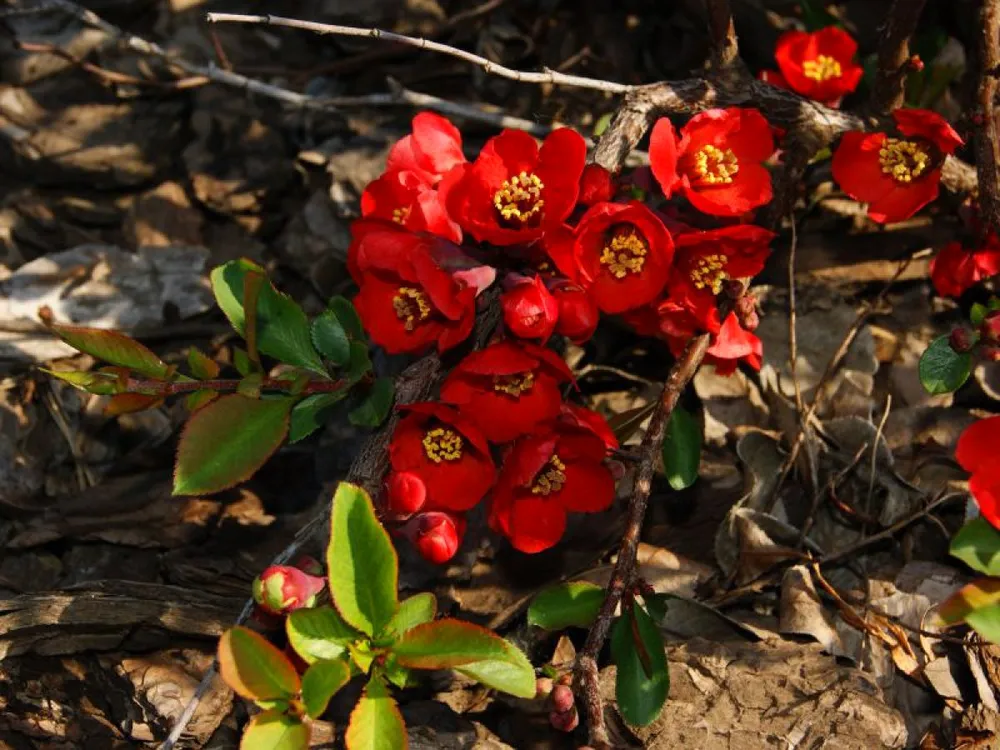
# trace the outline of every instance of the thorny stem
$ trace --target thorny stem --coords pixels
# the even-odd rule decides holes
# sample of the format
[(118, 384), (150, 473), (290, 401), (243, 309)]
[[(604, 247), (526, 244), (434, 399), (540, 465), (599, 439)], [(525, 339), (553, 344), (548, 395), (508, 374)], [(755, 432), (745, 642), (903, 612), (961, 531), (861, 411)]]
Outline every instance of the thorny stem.
[[(174, 382), (128, 378), (123, 392), (165, 397), (202, 390), (221, 392), (236, 392), (243, 380), (237, 379), (218, 379)], [(342, 379), (338, 380), (311, 380), (295, 395), (306, 395), (337, 392), (349, 386), (349, 381)], [(288, 392), (293, 388), (293, 381), (270, 378), (264, 378), (259, 386), (263, 390), (274, 390)]]
[(915, 31), (926, 0), (894, 0), (885, 21), (880, 30), (878, 49), (877, 67), (870, 100), (871, 110), (878, 115), (888, 113), (902, 106), (904, 101), (906, 76), (910, 69), (910, 59), (909, 42)]
[(981, 11), (982, 34), (980, 42), (980, 78), (978, 94), (978, 106), (981, 111), (982, 124), (976, 136), (976, 159), (979, 188), (979, 202), (984, 234), (991, 230), (1000, 232), (1000, 144), (997, 139), (1000, 135), (996, 116), (997, 71), (1000, 66), (1000, 0), (983, 0)]

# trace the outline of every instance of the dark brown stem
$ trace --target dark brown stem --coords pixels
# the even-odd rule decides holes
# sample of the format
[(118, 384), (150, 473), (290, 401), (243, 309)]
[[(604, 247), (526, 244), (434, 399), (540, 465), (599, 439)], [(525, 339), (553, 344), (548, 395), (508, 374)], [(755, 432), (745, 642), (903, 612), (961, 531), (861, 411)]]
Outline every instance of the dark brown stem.
[(980, 43), (980, 64), (981, 70), (978, 94), (978, 104), (981, 111), (982, 125), (976, 135), (976, 157), (979, 187), (979, 203), (984, 235), (989, 230), (1000, 231), (1000, 144), (998, 140), (1000, 133), (997, 122), (995, 101), (997, 92), (997, 70), (1000, 65), (1000, 0), (983, 0), (980, 19), (983, 28)]
[(613, 618), (624, 593), (635, 577), (636, 556), (657, 458), (670, 417), (682, 392), (693, 377), (704, 358), (712, 337), (706, 333), (692, 339), (679, 360), (673, 365), (667, 378), (660, 399), (660, 406), (654, 413), (639, 448), (639, 464), (633, 475), (625, 532), (620, 544), (618, 555), (601, 609), (578, 658), (575, 674), (577, 692), (582, 698), (588, 722), (589, 744), (598, 750), (611, 747), (604, 719), (604, 710), (600, 692), (597, 656), (606, 640)]
[(911, 68), (910, 63), (909, 41), (915, 31), (926, 0), (894, 0), (880, 31), (878, 50), (877, 67), (870, 100), (870, 106), (873, 113), (886, 114), (902, 106), (904, 101), (906, 76)]
[[(166, 397), (203, 390), (219, 392), (236, 392), (242, 380), (238, 379), (220, 379), (172, 382), (129, 378), (126, 382), (124, 392)], [(349, 381), (342, 379), (333, 381), (329, 380), (319, 380), (309, 381), (302, 390), (297, 391), (295, 395), (306, 395), (337, 392), (349, 386)], [(264, 378), (260, 385), (261, 390), (291, 392), (293, 385), (292, 381)]]
[(712, 56), (713, 66), (718, 69), (724, 69), (733, 65), (738, 59), (738, 45), (732, 13), (729, 0), (706, 0), (709, 28), (712, 40)]

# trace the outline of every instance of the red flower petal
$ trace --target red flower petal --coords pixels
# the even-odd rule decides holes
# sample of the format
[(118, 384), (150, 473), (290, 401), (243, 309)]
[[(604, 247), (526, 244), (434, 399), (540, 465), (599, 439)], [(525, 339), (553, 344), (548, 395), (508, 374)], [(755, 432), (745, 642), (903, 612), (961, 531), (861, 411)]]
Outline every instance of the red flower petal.
[(932, 142), (942, 153), (951, 154), (965, 142), (945, 119), (938, 114), (929, 110), (901, 108), (893, 111), (892, 115), (900, 132), (908, 136), (922, 138)]
[(969, 488), (983, 517), (996, 528), (1000, 530), (1000, 480), (994, 475), (987, 475), (981, 474), (972, 477), (969, 483)]
[(919, 210), (937, 198), (939, 191), (940, 169), (929, 172), (905, 186), (900, 185), (869, 204), (868, 214), (875, 222), (886, 223), (902, 221), (913, 216)]
[(973, 474), (982, 473), (991, 473), (1000, 476), (1000, 465), (997, 461), (997, 442), (1000, 438), (1000, 415), (976, 421), (965, 429), (959, 439), (956, 449), (956, 458), (962, 468)]
[(572, 512), (593, 513), (607, 510), (613, 502), (615, 493), (615, 481), (610, 471), (604, 464), (581, 461), (576, 462), (567, 462), (565, 471), (566, 479), (561, 490), (552, 496), (560, 502), (566, 510)]
[(553, 546), (559, 542), (565, 532), (566, 524), (566, 512), (560, 504), (551, 500), (528, 496), (515, 499), (510, 516), (509, 537), (513, 546), (520, 551), (531, 554), (540, 552)]
[(651, 169), (665, 196), (669, 199), (679, 184), (678, 165), (679, 156), (678, 135), (669, 119), (660, 117), (655, 123), (650, 136), (650, 143), (649, 152)]

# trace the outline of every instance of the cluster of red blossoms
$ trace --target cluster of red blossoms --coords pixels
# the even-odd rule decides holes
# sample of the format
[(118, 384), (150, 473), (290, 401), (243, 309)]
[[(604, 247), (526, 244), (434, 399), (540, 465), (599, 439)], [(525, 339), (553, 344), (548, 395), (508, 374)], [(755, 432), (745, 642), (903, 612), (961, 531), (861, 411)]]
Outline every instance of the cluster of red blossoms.
[[(556, 334), (582, 344), (594, 334), (601, 313), (617, 315), (642, 333), (663, 338), (678, 352), (696, 332), (714, 335), (707, 359), (723, 371), (732, 371), (740, 360), (759, 368), (762, 344), (752, 331), (757, 321), (753, 300), (745, 295), (745, 280), (762, 270), (773, 234), (745, 222), (747, 213), (771, 199), (771, 180), (765, 163), (775, 151), (771, 130), (758, 111), (734, 108), (708, 111), (693, 117), (679, 132), (665, 119), (656, 124), (650, 151), (652, 173), (663, 192), (646, 203), (632, 198), (632, 184), (586, 161), (585, 139), (570, 129), (555, 130), (540, 146), (524, 132), (506, 131), (488, 141), (473, 162), (465, 160), (459, 131), (444, 118), (427, 112), (414, 117), (412, 132), (391, 149), (386, 172), (367, 187), (361, 200), (362, 216), (353, 226), (348, 266), (360, 289), (354, 303), (373, 341), (391, 353), (445, 352), (464, 341), (473, 329), (479, 293), (496, 282), (501, 288), (502, 330), (489, 345), (462, 358), (444, 381), (437, 401), (407, 405), (391, 441), (386, 497), (389, 513), (404, 521), (403, 532), (427, 558), (441, 563), (456, 553), (464, 528), (464, 514), (488, 498), (491, 526), (524, 553), (538, 552), (556, 544), (565, 531), (568, 514), (606, 511), (614, 499), (615, 479), (606, 457), (618, 443), (600, 415), (563, 400), (575, 383), (566, 363), (545, 344)], [(683, 202), (665, 199), (685, 197), (690, 225), (676, 219)], [(719, 315), (718, 297), (730, 297), (726, 316)]]

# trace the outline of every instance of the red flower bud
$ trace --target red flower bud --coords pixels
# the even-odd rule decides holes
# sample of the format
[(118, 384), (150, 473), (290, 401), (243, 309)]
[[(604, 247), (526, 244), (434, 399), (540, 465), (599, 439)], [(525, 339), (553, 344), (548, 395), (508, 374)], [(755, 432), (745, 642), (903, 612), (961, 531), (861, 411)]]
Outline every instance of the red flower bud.
[(602, 166), (595, 164), (589, 164), (584, 169), (581, 178), (578, 202), (584, 205), (589, 206), (599, 203), (611, 201), (614, 197), (615, 187), (612, 175)]
[(388, 510), (395, 515), (406, 516), (419, 512), (426, 502), (427, 496), (426, 485), (419, 475), (413, 472), (399, 471), (390, 474), (387, 480)]
[(925, 65), (919, 55), (914, 55), (910, 57), (909, 63), (910, 67), (916, 72), (920, 72), (924, 70)]
[(531, 279), (526, 278), (516, 283), (501, 296), (501, 304), (506, 325), (515, 336), (528, 339), (538, 339), (543, 343), (553, 334), (559, 314), (559, 306), (555, 299), (545, 286), (540, 276), (536, 276)]
[(568, 338), (576, 344), (580, 344), (590, 339), (596, 329), (599, 319), (599, 311), (595, 303), (587, 293), (580, 287), (574, 284), (564, 284), (554, 289), (552, 293), (558, 305), (558, 319), (555, 331)]
[(314, 576), (325, 577), (325, 568), (320, 562), (310, 555), (301, 555), (294, 564), (295, 567), (310, 575)]
[(414, 517), (407, 525), (404, 532), (423, 558), (435, 564), (443, 564), (454, 556), (460, 544), (465, 525), (464, 520), (443, 512), (427, 512)]
[(753, 331), (759, 326), (759, 316), (756, 310), (756, 298), (751, 295), (745, 295), (735, 300), (735, 311), (740, 323), (745, 330), (749, 331)]
[(553, 689), (551, 695), (552, 705), (554, 711), (561, 714), (570, 711), (574, 705), (574, 696), (571, 688), (565, 685), (556, 685)]
[(570, 711), (563, 713), (552, 711), (549, 717), (550, 723), (556, 730), (564, 732), (572, 732), (579, 724), (579, 714), (574, 706)]
[(1000, 310), (994, 311), (988, 313), (980, 326), (979, 331), (983, 339), (992, 343), (1000, 343)]
[(270, 566), (253, 583), (253, 597), (257, 604), (268, 613), (282, 615), (295, 610), (312, 606), (315, 602), (315, 598), (324, 587), (325, 578), (313, 576), (291, 566)]
[(963, 328), (954, 328), (949, 337), (949, 344), (952, 350), (961, 354), (972, 350), (975, 346), (977, 338), (973, 332)]

